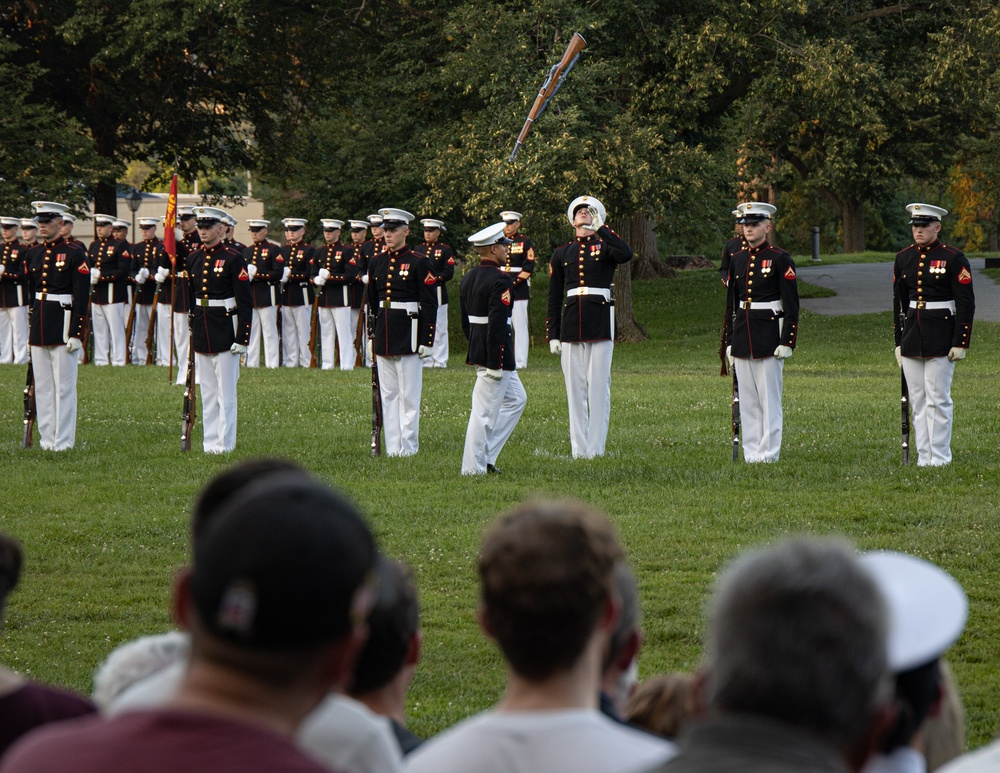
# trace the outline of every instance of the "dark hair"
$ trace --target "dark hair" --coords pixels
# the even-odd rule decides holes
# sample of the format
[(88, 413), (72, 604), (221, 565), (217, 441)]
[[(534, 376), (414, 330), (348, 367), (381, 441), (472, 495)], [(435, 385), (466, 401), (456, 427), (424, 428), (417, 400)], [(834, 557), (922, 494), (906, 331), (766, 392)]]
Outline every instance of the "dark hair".
[(21, 546), (16, 540), (6, 534), (0, 533), (0, 611), (8, 594), (17, 586), (20, 576), (23, 558)]
[(613, 569), (624, 556), (614, 530), (607, 517), (582, 503), (564, 501), (525, 503), (498, 521), (485, 536), (479, 560), (484, 617), (510, 666), (522, 677), (537, 682), (574, 665), (592, 635), (614, 587)]
[(378, 579), (377, 595), (368, 618), (369, 635), (355, 667), (355, 679), (350, 693), (361, 694), (375, 690), (389, 683), (403, 667), (410, 644), (419, 627), (419, 603), (411, 569), (401, 562), (379, 555), (376, 560), (376, 572)]
[(895, 678), (895, 696), (899, 711), (895, 723), (884, 744), (884, 751), (890, 752), (897, 748), (909, 745), (914, 735), (926, 719), (938, 697), (942, 676), (939, 659), (935, 659), (929, 663), (897, 674)]

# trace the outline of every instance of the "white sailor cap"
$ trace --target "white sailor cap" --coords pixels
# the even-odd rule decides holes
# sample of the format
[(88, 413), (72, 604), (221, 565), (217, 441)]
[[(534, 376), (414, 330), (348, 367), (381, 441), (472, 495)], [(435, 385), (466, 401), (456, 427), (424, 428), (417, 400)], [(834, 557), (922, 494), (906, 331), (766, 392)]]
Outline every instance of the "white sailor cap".
[(383, 222), (383, 218), (381, 214), (371, 214), (367, 216), (368, 222), (373, 226), (377, 227), (381, 227)]
[(514, 211), (503, 211), (499, 213), (501, 218), (505, 223), (510, 224), (514, 222), (519, 222), (522, 218), (521, 213)]
[(577, 210), (582, 207), (593, 207), (597, 209), (601, 220), (606, 220), (606, 210), (602, 202), (595, 197), (586, 195), (578, 197), (571, 202), (567, 210), (567, 218), (572, 226), (574, 223), (574, 217)]
[(382, 227), (389, 230), (403, 226), (407, 226), (414, 219), (414, 215), (404, 210), (397, 208), (380, 208), (379, 213), (382, 218)]
[(177, 217), (180, 218), (195, 217), (194, 206), (184, 206), (177, 209)]
[(31, 208), (36, 217), (28, 224), (22, 221), (22, 227), (36, 228), (38, 220), (47, 222), (57, 219), (62, 219), (63, 214), (68, 210), (68, 206), (57, 202), (41, 201), (35, 201), (31, 203)]
[(37, 219), (33, 218), (24, 218), (20, 221), (22, 229), (38, 229), (38, 223)]
[(947, 215), (948, 210), (932, 205), (921, 203), (911, 203), (905, 207), (911, 218), (909, 224), (925, 224), (936, 221), (940, 221), (943, 216)]
[(505, 236), (504, 231), (505, 223), (501, 222), (490, 225), (483, 229), (468, 237), (468, 241), (477, 247), (487, 247), (496, 244), (510, 244), (511, 240)]
[(342, 230), (344, 223), (344, 221), (337, 219), (331, 219), (327, 218), (320, 221), (324, 230)]
[(447, 230), (442, 220), (427, 218), (420, 221), (421, 225), (423, 225), (425, 230), (433, 230), (435, 229), (443, 231)]
[(299, 218), (285, 218), (281, 221), (286, 231), (287, 230), (295, 230), (304, 228), (308, 221), (307, 219)]
[(738, 222), (745, 224), (766, 220), (770, 220), (776, 211), (776, 207), (768, 203), (760, 202), (747, 202), (739, 205), (740, 216)]
[(115, 219), (112, 224), (113, 229), (129, 229), (130, 225), (127, 221), (119, 219)]
[(360, 220), (352, 219), (348, 221), (351, 231), (359, 231), (368, 229), (369, 223), (367, 220)]
[(261, 228), (266, 228), (270, 226), (270, 221), (265, 219), (247, 219), (245, 222), (250, 229)]
[(96, 213), (93, 218), (95, 224), (101, 226), (108, 226), (112, 225), (117, 218), (111, 215)]
[(742, 213), (739, 208), (732, 210), (732, 216), (738, 220), (741, 216), (742, 218)]
[(68, 212), (64, 212), (62, 215), (62, 220), (66, 223), (75, 223), (77, 219), (74, 215)]
[(0, 224), (4, 227), (20, 227), (21, 223), (21, 218), (9, 217), (0, 217)]
[(158, 226), (162, 222), (163, 218), (159, 217), (153, 217), (142, 217), (138, 218), (138, 222), (139, 226)]
[(968, 612), (968, 600), (962, 588), (956, 580), (943, 570), (931, 563), (913, 556), (891, 551), (878, 551), (861, 555), (861, 563), (871, 574), (885, 599), (889, 614), (888, 639), (887, 644), (889, 665), (893, 672), (898, 674), (929, 663), (937, 659), (958, 639), (964, 628)]
[(224, 224), (234, 229), (238, 224), (238, 220), (233, 216), (230, 213), (226, 212), (223, 221)]
[(225, 223), (228, 215), (225, 211), (219, 208), (202, 206), (196, 206), (192, 208), (192, 213), (197, 219), (200, 224), (204, 222), (207, 226), (211, 221)]

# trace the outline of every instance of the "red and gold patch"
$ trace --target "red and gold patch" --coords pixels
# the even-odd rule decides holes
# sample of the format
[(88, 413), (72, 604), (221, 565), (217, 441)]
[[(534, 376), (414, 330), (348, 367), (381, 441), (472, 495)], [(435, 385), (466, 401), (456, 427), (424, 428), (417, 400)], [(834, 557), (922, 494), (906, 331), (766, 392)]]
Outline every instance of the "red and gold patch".
[(448, 260), (448, 265), (455, 265), (455, 261), (453, 257), (450, 257)]
[(80, 263), (78, 270), (78, 272), (82, 274), (89, 274), (90, 270), (86, 261)]
[(249, 276), (247, 270), (244, 268), (242, 268), (240, 273), (237, 278), (241, 281), (249, 281)]
[(789, 280), (793, 280), (797, 277), (794, 270), (793, 267), (789, 266), (784, 274), (784, 278)]
[(501, 298), (502, 303), (507, 306), (511, 305), (512, 299), (512, 292), (508, 289), (502, 293)]
[(437, 281), (435, 275), (429, 272), (426, 276), (424, 280), (424, 285), (435, 285)]
[(969, 284), (972, 282), (972, 278), (971, 274), (967, 268), (963, 268), (959, 274), (958, 281), (962, 284)]

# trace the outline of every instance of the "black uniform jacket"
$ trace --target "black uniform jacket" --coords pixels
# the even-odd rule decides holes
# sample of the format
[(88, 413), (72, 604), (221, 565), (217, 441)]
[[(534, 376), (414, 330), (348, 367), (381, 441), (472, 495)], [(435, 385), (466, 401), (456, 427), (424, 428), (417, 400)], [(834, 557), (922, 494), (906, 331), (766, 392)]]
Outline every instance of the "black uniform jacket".
[(29, 299), (26, 284), (26, 266), (25, 257), (26, 249), (17, 239), (10, 242), (5, 242), (0, 253), (0, 265), (4, 265), (4, 272), (0, 277), (0, 308), (10, 308), (28, 305)]
[(266, 240), (246, 247), (243, 251), (244, 258), (247, 264), (256, 266), (256, 273), (251, 281), (251, 285), (254, 308), (266, 308), (274, 305), (277, 299), (275, 290), (281, 278), (285, 264), (279, 245)]
[(92, 302), (97, 304), (124, 303), (127, 299), (127, 280), (132, 260), (130, 252), (130, 245), (126, 242), (109, 237), (105, 239), (97, 239), (91, 243), (88, 252), (88, 262), (92, 268), (97, 267), (102, 273), (93, 291)]
[[(766, 240), (755, 248), (749, 247), (732, 255), (728, 281), (727, 306), (727, 341), (734, 357), (761, 359), (773, 356), (777, 346), (782, 345), (794, 348), (796, 344), (799, 313), (799, 303), (794, 262), (786, 251), (771, 245)], [(763, 307), (779, 301), (781, 310)], [(750, 304), (762, 304), (755, 308)]]
[(292, 307), (307, 305), (311, 306), (313, 299), (313, 292), (309, 281), (311, 273), (311, 265), (313, 257), (313, 247), (304, 242), (281, 246), (281, 255), (284, 262), (284, 267), (290, 267), (289, 280), (285, 283), (282, 298), (282, 305)]
[[(376, 315), (373, 350), (376, 355), (391, 356), (414, 354), (420, 345), (431, 347), (433, 343), (437, 307), (436, 278), (427, 259), (415, 253), (407, 247), (395, 252), (384, 252), (374, 257), (369, 267), (368, 306)], [(411, 305), (411, 309), (386, 307), (390, 304), (406, 303)]]
[[(134, 245), (132, 251), (132, 266), (129, 273), (133, 286), (133, 292), (138, 292), (137, 305), (151, 305), (155, 294), (155, 284), (154, 277), (166, 254), (162, 241), (158, 237), (151, 240), (145, 240)], [(150, 273), (145, 282), (139, 286), (135, 281), (136, 276), (143, 267)]]
[[(975, 305), (970, 263), (962, 252), (956, 248), (936, 242), (923, 248), (913, 244), (896, 255), (893, 272), (894, 328), (896, 345), (901, 347), (901, 355), (909, 357), (935, 357), (946, 356), (951, 347), (969, 348)], [(949, 301), (954, 303), (955, 312), (948, 308), (926, 308), (926, 304), (935, 304)], [(900, 322), (901, 314), (905, 314), (905, 322)], [(911, 301), (916, 307), (911, 309)]]
[[(462, 278), (460, 285), (460, 304), (462, 329), (470, 343), (466, 363), (492, 369), (515, 370), (510, 322), (514, 291), (512, 278), (500, 266), (490, 261), (482, 261)], [(469, 316), (488, 319), (488, 324), (470, 321)]]
[(356, 280), (354, 286), (354, 295), (352, 302), (352, 308), (361, 308), (362, 301), (367, 295), (366, 285), (362, 281), (362, 277), (368, 274), (371, 261), (375, 256), (384, 252), (386, 248), (384, 239), (376, 240), (369, 239), (356, 248)]
[(176, 263), (172, 263), (169, 255), (165, 250), (160, 260), (160, 266), (165, 268), (170, 272), (170, 276), (162, 283), (159, 293), (158, 303), (170, 304), (174, 287), (172, 310), (178, 313), (188, 313), (190, 293), (187, 265), (187, 258), (195, 251), (201, 248), (201, 239), (195, 231), (176, 242)]
[(550, 284), (548, 301), (547, 334), (548, 340), (558, 339), (569, 342), (585, 342), (614, 339), (613, 323), (614, 303), (608, 298), (617, 266), (632, 259), (633, 251), (619, 236), (606, 226), (602, 226), (595, 234), (577, 238), (573, 241), (556, 249), (550, 263)]
[(733, 255), (749, 247), (745, 239), (741, 237), (735, 237), (728, 240), (723, 250), (720, 265), (720, 277), (723, 283), (727, 283), (729, 276), (729, 268), (731, 261)]
[(533, 273), (535, 266), (535, 253), (532, 240), (519, 232), (512, 237), (512, 243), (509, 247), (507, 259), (504, 268), (509, 274), (514, 283), (514, 300), (528, 300), (530, 291), (528, 278), (521, 279), (517, 276), (522, 272)]
[[(28, 265), (28, 289), (32, 299), (32, 308), (30, 320), (29, 343), (35, 346), (54, 346), (66, 343), (69, 338), (80, 338), (85, 327), (90, 287), (90, 267), (85, 250), (59, 237), (51, 242), (39, 244), (31, 248), (25, 257)], [(47, 296), (71, 296), (71, 299), (50, 300)], [(40, 301), (36, 295), (43, 295)]]
[[(189, 301), (191, 309), (190, 327), (194, 351), (203, 355), (229, 351), (233, 343), (248, 345), (252, 315), (252, 295), (245, 261), (240, 251), (219, 242), (214, 248), (199, 247), (186, 258), (187, 268), (191, 280)], [(222, 305), (205, 306), (198, 302), (206, 300), (223, 301), (227, 299), (235, 300), (229, 309)]]
[(326, 244), (316, 249), (313, 257), (312, 276), (314, 280), (321, 269), (326, 269), (330, 275), (322, 288), (315, 288), (319, 293), (319, 306), (325, 308), (348, 307), (352, 305), (354, 293), (353, 288), (357, 270), (354, 247), (338, 241), (334, 244)]
[(430, 245), (424, 243), (412, 249), (416, 254), (424, 256), (430, 261), (431, 268), (437, 279), (437, 299), (438, 305), (445, 305), (449, 303), (446, 285), (454, 276), (455, 270), (455, 263), (454, 252), (451, 246), (440, 242)]

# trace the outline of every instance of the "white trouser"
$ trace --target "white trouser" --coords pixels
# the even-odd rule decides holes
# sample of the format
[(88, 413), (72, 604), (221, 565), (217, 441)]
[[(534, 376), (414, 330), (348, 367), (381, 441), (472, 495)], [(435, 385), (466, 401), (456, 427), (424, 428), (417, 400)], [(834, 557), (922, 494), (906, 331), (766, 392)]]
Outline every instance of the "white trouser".
[(955, 366), (947, 357), (921, 358), (903, 357), (903, 369), (907, 382), (912, 413), (912, 424), (915, 444), (918, 455), (917, 466), (937, 466), (949, 464), (953, 458), (950, 447), (954, 404), (950, 392)]
[(572, 454), (574, 458), (588, 458), (604, 455), (610, 414), (610, 388), (611, 368), (614, 344), (612, 340), (583, 343), (562, 343), (561, 362), (568, 397), (569, 423)]
[(203, 429), (203, 450), (207, 453), (223, 453), (233, 451), (236, 445), (237, 417), (237, 385), (239, 377), (239, 355), (228, 352), (222, 352), (217, 354), (195, 354), (195, 367), (201, 389)]
[(308, 368), (310, 364), (311, 356), (309, 349), (311, 306), (283, 306), (281, 311), (282, 317), (282, 342), (283, 350), (282, 367), (294, 367), (298, 366)]
[[(169, 343), (170, 337), (170, 329), (171, 313), (169, 304), (157, 304), (156, 333), (156, 357), (155, 361), (157, 365), (168, 367), (172, 349)], [(175, 354), (173, 363), (177, 362)]]
[(782, 437), (782, 386), (783, 360), (773, 357), (754, 359), (737, 357), (733, 359), (738, 381), (742, 440), (744, 459), (747, 463), (778, 461)]
[[(177, 358), (175, 362), (177, 377), (175, 383), (182, 386), (186, 383), (189, 352), (189, 322), (187, 313), (174, 312), (174, 343)], [(196, 368), (196, 377), (198, 372)]]
[(417, 453), (419, 444), (419, 416), (422, 387), (422, 366), (418, 355), (410, 355), (387, 357), (376, 355), (383, 412), (383, 430), (387, 456), (409, 456)]
[(430, 356), (423, 360), (423, 367), (432, 367), (443, 368), (447, 367), (449, 352), (448, 323), (448, 304), (438, 306), (436, 320), (434, 338)]
[(529, 339), (528, 310), (528, 300), (514, 300), (512, 308), (512, 325), (515, 366), (518, 370), (526, 368), (528, 361)]
[(476, 366), (477, 376), (472, 397), (472, 406), (466, 435), (462, 466), (462, 475), (486, 474), (488, 464), (494, 464), (526, 407), (526, 394), (517, 373), (513, 371), (504, 371), (501, 380), (497, 381), (486, 376), (486, 367)]
[(263, 337), (265, 366), (269, 368), (277, 368), (279, 364), (279, 343), (276, 323), (277, 319), (276, 306), (267, 306), (253, 309), (249, 343), (246, 358), (246, 366), (252, 368), (258, 367), (260, 360), (261, 340)]
[(99, 366), (111, 364), (115, 366), (125, 366), (125, 360), (125, 302), (108, 304), (91, 303), (93, 322), (94, 344), (94, 364)]
[[(368, 356), (367, 349), (368, 334), (367, 325), (367, 313), (366, 318), (362, 325), (360, 341), (355, 340), (355, 343), (360, 343), (361, 348), (362, 362), (365, 367), (371, 367), (371, 361)], [(351, 309), (351, 326), (352, 336), (356, 335), (358, 330), (359, 318), (361, 311), (360, 309)]]
[(333, 369), (335, 360), (334, 351), (335, 346), (339, 346), (340, 369), (346, 371), (353, 370), (355, 361), (355, 352), (353, 344), (354, 329), (351, 325), (351, 307), (332, 307), (318, 309), (321, 334), (322, 369), (327, 370)]
[(27, 334), (28, 306), (15, 306), (13, 307), (0, 308), (0, 364), (27, 364)]
[(76, 390), (79, 354), (68, 352), (64, 344), (50, 347), (30, 346), (34, 378), (37, 419), (41, 448), (45, 450), (63, 451), (73, 448), (75, 441), (76, 415)]
[(146, 342), (148, 333), (152, 306), (136, 303), (132, 332), (132, 347), (131, 363), (137, 365), (145, 365), (147, 354)]

